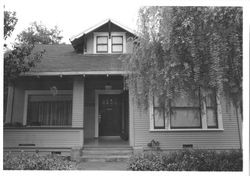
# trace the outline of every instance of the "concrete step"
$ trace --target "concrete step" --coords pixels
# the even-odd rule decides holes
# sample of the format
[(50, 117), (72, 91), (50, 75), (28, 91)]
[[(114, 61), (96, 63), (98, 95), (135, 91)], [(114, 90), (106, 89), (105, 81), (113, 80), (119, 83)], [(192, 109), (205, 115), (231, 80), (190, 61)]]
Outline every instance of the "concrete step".
[(128, 161), (128, 160), (130, 157), (130, 155), (84, 155), (82, 156), (81, 157), (81, 161), (84, 162), (113, 162)]
[(132, 151), (126, 150), (117, 151), (117, 150), (110, 151), (110, 150), (105, 151), (101, 151), (87, 150), (89, 151), (83, 150), (82, 153), (82, 155), (131, 155), (132, 153)]
[(87, 161), (110, 162), (127, 161), (130, 157), (132, 155), (133, 151), (131, 147), (119, 147), (121, 148), (115, 147), (84, 147), (84, 149), (82, 151), (81, 161), (85, 162)]

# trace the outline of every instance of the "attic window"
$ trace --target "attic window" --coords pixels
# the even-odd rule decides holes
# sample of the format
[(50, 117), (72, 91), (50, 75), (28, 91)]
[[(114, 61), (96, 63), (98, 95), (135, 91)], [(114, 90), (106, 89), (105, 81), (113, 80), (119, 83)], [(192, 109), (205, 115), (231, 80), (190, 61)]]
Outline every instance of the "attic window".
[(96, 44), (96, 46), (97, 50), (96, 48), (97, 53), (107, 53), (108, 51), (108, 36), (97, 36), (96, 41), (97, 39)]
[(112, 53), (122, 53), (123, 51), (123, 36), (112, 36)]

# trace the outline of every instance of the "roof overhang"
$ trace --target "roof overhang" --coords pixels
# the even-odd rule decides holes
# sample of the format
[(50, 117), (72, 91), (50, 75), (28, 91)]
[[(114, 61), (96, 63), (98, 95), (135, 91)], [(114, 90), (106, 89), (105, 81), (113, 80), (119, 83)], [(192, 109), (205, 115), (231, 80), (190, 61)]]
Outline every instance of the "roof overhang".
[(87, 75), (126, 75), (130, 72), (126, 71), (79, 71), (75, 72), (27, 72), (20, 75), (23, 76), (62, 76), (79, 75), (84, 75), (82, 76)]
[(107, 19), (90, 28), (74, 36), (69, 39), (71, 43), (76, 39), (77, 39), (93, 31), (103, 25), (109, 22), (110, 22), (118, 26), (119, 26), (130, 33), (136, 36), (135, 31), (134, 31), (131, 29), (119, 23), (112, 19)]

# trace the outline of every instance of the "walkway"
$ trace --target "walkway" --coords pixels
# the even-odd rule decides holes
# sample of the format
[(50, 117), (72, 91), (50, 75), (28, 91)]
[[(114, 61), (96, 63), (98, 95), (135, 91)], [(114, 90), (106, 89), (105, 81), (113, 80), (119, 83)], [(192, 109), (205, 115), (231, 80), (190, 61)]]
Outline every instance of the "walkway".
[(95, 162), (91, 161), (93, 162), (82, 162), (77, 165), (77, 169), (80, 170), (115, 170), (122, 171), (127, 170), (128, 166), (127, 162)]

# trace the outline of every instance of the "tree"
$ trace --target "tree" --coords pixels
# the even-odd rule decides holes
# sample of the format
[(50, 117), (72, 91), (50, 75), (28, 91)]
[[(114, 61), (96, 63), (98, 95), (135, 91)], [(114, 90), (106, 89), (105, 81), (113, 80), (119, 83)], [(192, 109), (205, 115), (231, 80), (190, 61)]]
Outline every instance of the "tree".
[(30, 27), (29, 27), (23, 31), (18, 35), (18, 41), (22, 43), (33, 44), (59, 44), (62, 38), (63, 38), (60, 34), (61, 32), (56, 25), (55, 27), (50, 29), (43, 25), (42, 23), (38, 24), (37, 22), (33, 22)]
[[(7, 99), (7, 95), (8, 91), (7, 90), (8, 86), (13, 85), (16, 78), (20, 76), (20, 74), (28, 71), (33, 67), (39, 62), (42, 56), (45, 51), (32, 52), (34, 45), (32, 45), (34, 44), (21, 43), (14, 45), (14, 46), (12, 50), (7, 50), (4, 54), (4, 113), (6, 110)], [(4, 40), (5, 40), (10, 36), (14, 29), (17, 22), (16, 12), (9, 12), (5, 11), (4, 14)]]
[(128, 84), (134, 92), (135, 96), (139, 99), (139, 104), (148, 105), (148, 99), (151, 94), (159, 96), (161, 105), (168, 110), (170, 102), (182, 94), (188, 94), (191, 98), (195, 98), (195, 92), (200, 89), (207, 90), (215, 90), (218, 94), (222, 95), (232, 102), (237, 112), (239, 108), (242, 116), (242, 8), (238, 7), (145, 7), (140, 9), (139, 13), (138, 28), (138, 37), (134, 42), (136, 43), (133, 54), (124, 59), (124, 65), (131, 73), (128, 78)]
[(148, 103), (148, 93), (162, 94), (163, 98), (171, 100), (183, 92), (190, 93), (201, 87), (204, 89), (215, 89), (221, 94), (227, 94), (236, 106), (240, 106), (242, 91), (242, 9), (229, 7), (143, 7), (139, 13), (139, 21), (138, 38), (134, 40), (136, 44), (133, 54), (125, 59), (125, 67), (132, 72), (129, 78), (130, 86), (134, 86), (134, 91), (138, 89), (137, 80), (139, 79), (142, 84), (142, 94), (138, 96), (144, 99)]
[(6, 38), (9, 37), (13, 31), (16, 24), (18, 20), (16, 17), (16, 12), (6, 11), (4, 11), (4, 39), (8, 39)]

